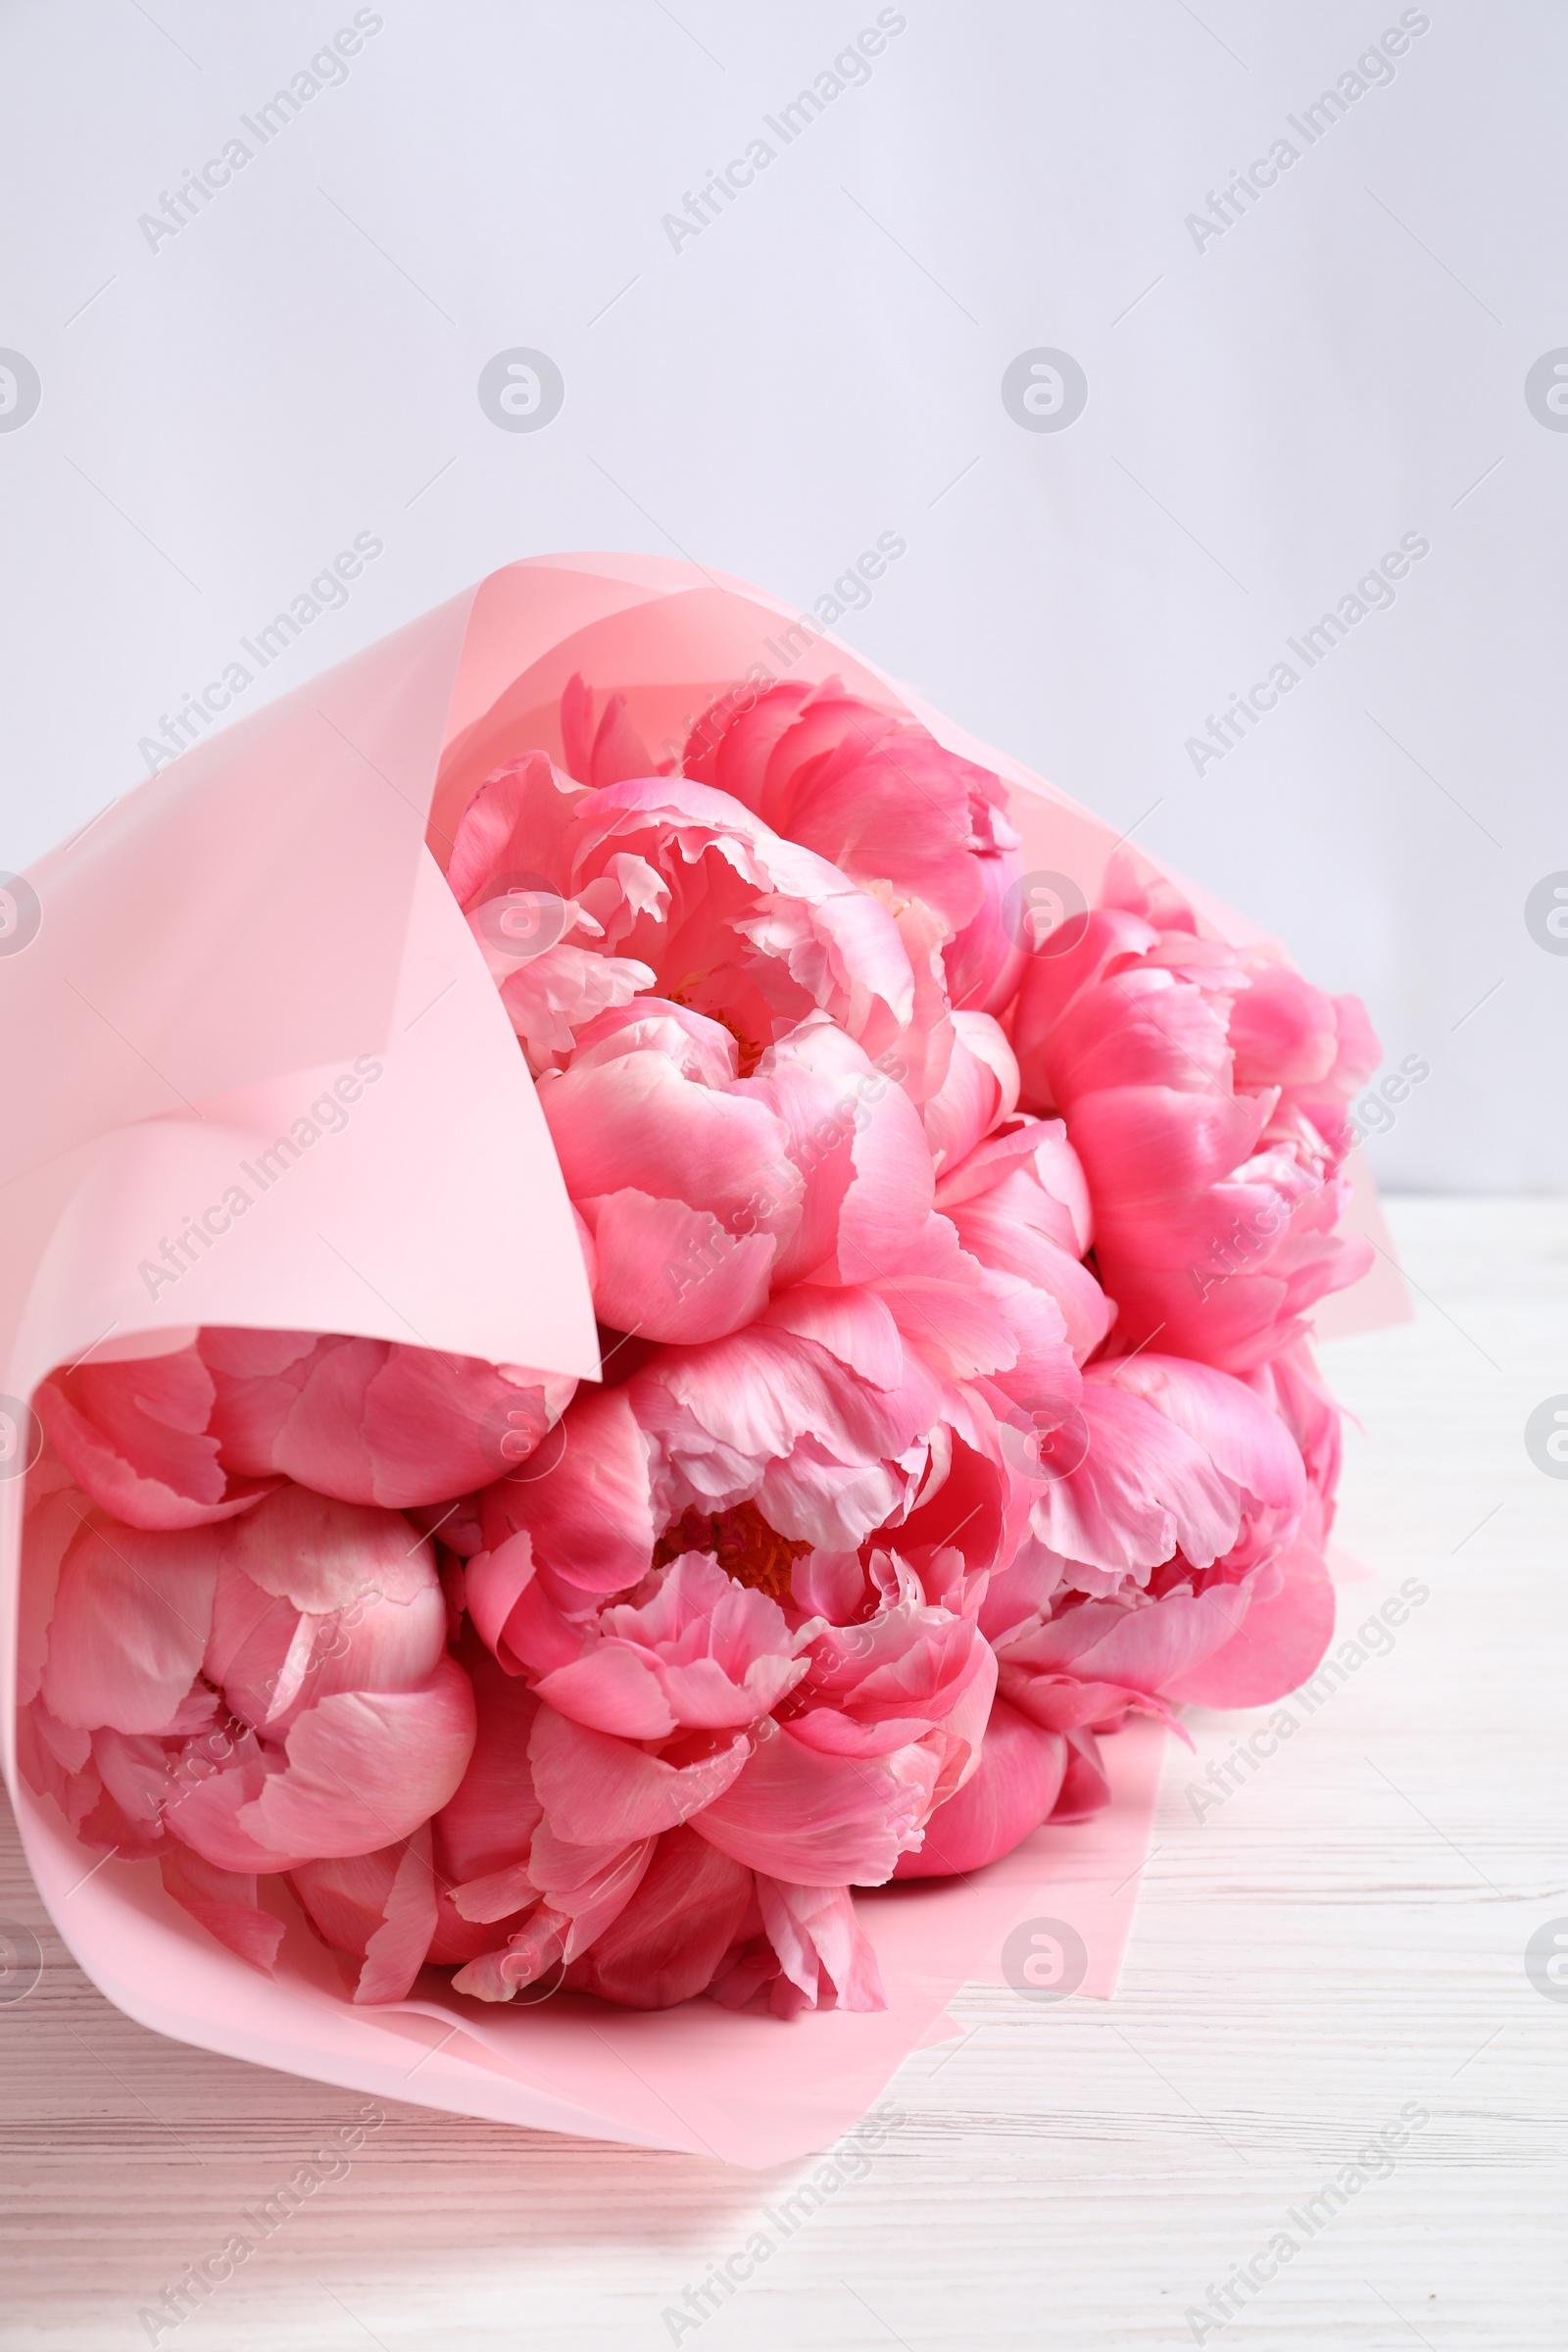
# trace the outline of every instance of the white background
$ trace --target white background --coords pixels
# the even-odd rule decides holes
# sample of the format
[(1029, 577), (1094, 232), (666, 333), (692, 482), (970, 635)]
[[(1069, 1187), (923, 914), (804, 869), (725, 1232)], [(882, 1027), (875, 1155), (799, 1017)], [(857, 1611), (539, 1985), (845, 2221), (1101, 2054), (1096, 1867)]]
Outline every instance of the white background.
[[(137, 745), (361, 532), (385, 553), (247, 692), (248, 709), (520, 554), (596, 546), (687, 554), (808, 607), (884, 531), (908, 542), (845, 639), (1276, 930), (1314, 978), (1365, 995), (1393, 1064), (1415, 1054), (1431, 1071), (1369, 1150), (1386, 1185), (1442, 1189), (1555, 1189), (1568, 1169), (1560, 1045), (1568, 964), (1526, 931), (1527, 893), (1568, 862), (1559, 712), (1567, 440), (1526, 408), (1526, 370), (1567, 340), (1563, 14), (1543, 4), (1433, 6), (1394, 72), (1310, 145), (1288, 125), (1401, 18), (1398, 6), (1185, 4), (909, 6), (883, 55), (787, 147), (765, 127), (878, 14), (865, 0), (746, 11), (706, 0), (380, 6), (381, 30), (265, 148), (239, 126), (353, 19), (350, 5), (9, 1), (0, 18), (1, 340), (39, 371), (38, 413), (0, 440), (7, 557), (0, 646), (0, 864), (18, 869), (146, 770)], [(1237, 748), (1197, 774), (1186, 742), (1408, 532), (1431, 553)], [(541, 432), (498, 430), (475, 396), (484, 363), (516, 345), (545, 350), (564, 374), (564, 408)], [(1088, 374), (1088, 409), (1063, 432), (1021, 430), (1001, 402), (1003, 369), (1034, 347), (1065, 349)], [(760, 134), (780, 152), (721, 217), (674, 249), (662, 218)], [(238, 133), (253, 158), (194, 220), (151, 249), (138, 219)], [(1283, 135), (1299, 158), (1226, 233), (1196, 243), (1186, 218)]]

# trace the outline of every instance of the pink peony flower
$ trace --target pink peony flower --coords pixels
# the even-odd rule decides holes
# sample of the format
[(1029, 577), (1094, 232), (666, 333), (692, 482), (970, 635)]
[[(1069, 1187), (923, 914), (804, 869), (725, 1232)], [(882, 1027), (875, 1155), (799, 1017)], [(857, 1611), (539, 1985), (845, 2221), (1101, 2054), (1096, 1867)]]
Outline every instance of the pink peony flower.
[(275, 1481), (231, 1475), (210, 1427), (217, 1396), (216, 1382), (195, 1347), (174, 1353), (122, 1364), (90, 1365), (56, 1374), (36, 1391), (34, 1407), (59, 1460), (93, 1502), (127, 1526), (171, 1531), (214, 1524), (252, 1507)]
[(821, 858), (776, 834), (731, 797), (690, 780), (647, 778), (583, 791), (537, 755), (498, 770), (481, 788), (459, 826), (448, 875), (535, 1070), (551, 1067), (594, 1017), (648, 989), (705, 1012), (730, 1029), (749, 1067), (779, 1032), (820, 1007), (873, 1054), (896, 1049), (915, 1018), (915, 979), (894, 914)]
[[(967, 1870), (1011, 1849), (1023, 1819), (1078, 1810), (1096, 1775), (1095, 1736), (1116, 1729), (1130, 1709), (1167, 1716), (1174, 1701), (1246, 1685), (1248, 1703), (1282, 1694), (1315, 1670), (1333, 1624), (1320, 1553), (1298, 1539), (1308, 1496), (1300, 1453), (1286, 1427), (1244, 1383), (1197, 1363), (1146, 1353), (1090, 1366), (1082, 1391), (1082, 1427), (1065, 1453), (1037, 1445), (1027, 1525), (1004, 1571), (989, 1580), (980, 1621), (999, 1661), (999, 1692), (974, 1781), (929, 1823), (930, 1871)], [(928, 1875), (924, 1863), (906, 1857), (898, 1875)]]
[(1348, 1195), (1340, 1169), (1349, 1142), (1344, 1106), (1375, 1065), (1377, 1049), (1359, 1004), (1324, 997), (1280, 963), (1200, 937), (1192, 911), (1168, 885), (1143, 889), (1124, 860), (1113, 860), (1102, 905), (1071, 947), (1032, 957), (1011, 1022), (1026, 1102), (1060, 1113), (1090, 1181), (1100, 1277), (1117, 1309), (1116, 1346), (1130, 1350), (1159, 1337), (1165, 1349), (1241, 1371), (1269, 1360), (1303, 1335), (1302, 1311), (1329, 1291), (1357, 1279), (1371, 1259), (1368, 1244), (1334, 1233)]
[(576, 1658), (544, 1675), (535, 1685), (540, 1700), (581, 1726), (640, 1741), (662, 1741), (682, 1731), (732, 1731), (769, 1715), (809, 1669), (778, 1607), (763, 1593), (732, 1581), (710, 1556), (695, 1551), (681, 1554), (636, 1590), (647, 1598), (605, 1608), (590, 1626), (584, 1648)]
[(28, 1702), (24, 1751), (75, 1825), (129, 1853), (160, 1853), (172, 1838), (197, 1860), (173, 1859), (171, 1891), (214, 1889), (199, 1863), (237, 1879), (294, 1868), (317, 1857), (362, 1855), (414, 1833), (443, 1804), (461, 1780), (474, 1738), (470, 1682), (446, 1649), (447, 1616), (429, 1546), (400, 1515), (326, 1499), (285, 1485), (235, 1520), (168, 1534), (102, 1522), (75, 1489), (58, 1485), (29, 1513), (25, 1552), (31, 1602), (22, 1698)]
[(194, 1345), (167, 1355), (55, 1374), (37, 1393), (36, 1409), (60, 1460), (94, 1503), (132, 1528), (169, 1531), (217, 1523), (250, 1509), (285, 1478), (341, 1500), (403, 1507), (435, 1502), (485, 1486), (510, 1464), (528, 1459), (560, 1416), (576, 1384), (570, 1379), (378, 1341), (295, 1333), (207, 1329)]
[(684, 772), (746, 804), (777, 831), (812, 849), (869, 892), (921, 903), (941, 919), (948, 984), (955, 1004), (990, 1011), (1012, 996), (1022, 956), (1004, 916), (1018, 837), (1004, 815), (1005, 793), (996, 775), (944, 750), (925, 728), (846, 693), (836, 679), (817, 687), (782, 682), (742, 708), (726, 696), (697, 722), (686, 749)]
[[(847, 1885), (884, 1882), (901, 1852), (918, 1845), (925, 1817), (975, 1770), (995, 1682), (996, 1661), (974, 1619), (929, 1603), (910, 1570), (880, 1554), (867, 1574), (852, 1554), (817, 1566), (815, 1596), (856, 1608), (855, 1622), (837, 1626), (805, 1612), (791, 1573), (806, 1546), (781, 1544), (753, 1510), (709, 1521), (710, 1550), (679, 1550), (655, 1567), (628, 1602), (610, 1606), (583, 1627), (577, 1656), (538, 1678), (527, 1736), (531, 1800), (519, 1810), (509, 1857), (452, 1896), (465, 1918), (500, 1918), (533, 1902), (505, 1941), (465, 1968), (459, 1984), (485, 1998), (508, 1999), (558, 1966), (588, 1990), (615, 1982), (622, 1937), (641, 1944), (673, 1916), (675, 1893), (713, 1912), (701, 1977), (691, 1980), (697, 1948), (683, 1954), (680, 1999), (722, 1975), (730, 1999), (738, 1995), (733, 1947), (746, 1944), (745, 1999), (782, 1972), (793, 1990), (768, 1995), (786, 2014), (819, 1996), (853, 2004), (875, 1984), (875, 1969), (842, 1897)], [(785, 1930), (796, 1913), (833, 1930), (822, 1965), (807, 1973), (801, 1932)], [(606, 1954), (598, 1941), (612, 1918), (622, 1923)], [(700, 1843), (728, 1858), (729, 1870), (698, 1853)], [(742, 1930), (742, 1918), (760, 1903), (762, 1924)], [(689, 1523), (660, 1548), (704, 1532)], [(757, 1940), (778, 1932), (767, 1959)]]

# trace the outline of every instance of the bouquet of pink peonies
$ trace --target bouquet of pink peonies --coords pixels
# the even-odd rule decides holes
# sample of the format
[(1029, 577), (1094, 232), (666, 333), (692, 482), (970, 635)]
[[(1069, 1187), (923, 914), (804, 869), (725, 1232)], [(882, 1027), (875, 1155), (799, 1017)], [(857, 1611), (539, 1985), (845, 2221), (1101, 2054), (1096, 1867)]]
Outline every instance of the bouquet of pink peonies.
[[(459, 1101), (424, 1024), (458, 978), (405, 1022), (382, 1001), (370, 1020), (448, 1188), (469, 1186), (481, 1232), (514, 1212), (496, 1331), (541, 1317), (530, 1363), (430, 1345), (388, 1256), (373, 1281), (322, 1228), (317, 1235), (385, 1306), (336, 1332), (286, 1307), (312, 1183), (366, 1123), (386, 1065), (362, 1053), (290, 1121), (207, 1087), (248, 1151), (136, 1260), (137, 1308), (54, 1368), (17, 1417), (26, 1462), (16, 1690), (19, 1769), (91, 1852), (157, 1865), (166, 1893), (230, 1952), (271, 1971), (296, 1903), (358, 2004), (537, 2001), (558, 1991), (649, 2011), (706, 1996), (730, 2010), (877, 2012), (886, 1994), (858, 1889), (968, 1876), (1108, 1799), (1103, 1741), (1135, 1716), (1270, 1700), (1313, 1672), (1334, 1624), (1324, 1556), (1339, 1464), (1339, 1415), (1312, 1363), (1307, 1310), (1367, 1273), (1369, 1245), (1346, 1233), (1348, 1104), (1378, 1059), (1361, 1006), (1312, 988), (1269, 943), (1239, 944), (1171, 883), (1061, 803), (1040, 865), (1041, 815), (861, 669), (738, 660), (731, 618), (658, 692), (642, 686), (617, 614), (509, 662), (504, 598), (445, 724), (414, 913), (488, 1004), (488, 1106)], [(232, 1270), (269, 1218), (286, 1239), (264, 1320)], [(516, 1134), (467, 1131), (515, 1093), (546, 1174), (516, 1189)], [(329, 1057), (270, 1043), (270, 1074)], [(582, 643), (626, 670), (564, 668)], [(568, 1330), (590, 1295), (598, 1350)], [(437, 1255), (430, 1233), (403, 1233), (409, 1261)]]
[(1278, 959), (1204, 938), (1181, 895), (1114, 860), (1093, 913), (1031, 903), (1000, 779), (831, 681), (731, 691), (698, 721), (678, 762), (655, 760), (614, 694), (603, 708), (575, 677), (561, 711), (565, 768), (524, 742), (483, 780), (458, 820), (446, 870), (532, 1073), (575, 1213), (601, 1333), (602, 1379), (584, 1383), (371, 1340), (219, 1328), (161, 1357), (58, 1373), (35, 1396), (47, 1446), (28, 1482), (22, 1768), (92, 1844), (159, 1859), (167, 1890), (234, 1950), (267, 1967), (283, 1928), (257, 1900), (260, 1874), (283, 1875), (322, 1939), (355, 1964), (357, 2000), (400, 1999), (429, 1964), (491, 2002), (548, 1979), (630, 2006), (880, 2007), (883, 1989), (851, 1889), (983, 1867), (1041, 1824), (1104, 1802), (1099, 1740), (1134, 1711), (1276, 1697), (1316, 1667), (1334, 1616), (1322, 1556), (1338, 1462), (1337, 1414), (1313, 1368), (1300, 1310), (1364, 1271), (1365, 1245), (1337, 1238), (1348, 1102), (1378, 1058), (1359, 1004), (1323, 996)]

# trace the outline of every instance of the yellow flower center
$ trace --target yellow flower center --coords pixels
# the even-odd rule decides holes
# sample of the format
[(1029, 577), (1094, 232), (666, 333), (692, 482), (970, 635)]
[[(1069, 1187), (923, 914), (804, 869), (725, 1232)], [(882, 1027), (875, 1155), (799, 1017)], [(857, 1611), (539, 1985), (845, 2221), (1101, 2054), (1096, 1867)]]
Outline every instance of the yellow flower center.
[(765, 1521), (755, 1502), (749, 1501), (712, 1515), (691, 1506), (665, 1529), (655, 1547), (652, 1564), (656, 1569), (688, 1551), (710, 1553), (729, 1579), (780, 1602), (789, 1596), (792, 1564), (812, 1549), (808, 1542), (784, 1538)]

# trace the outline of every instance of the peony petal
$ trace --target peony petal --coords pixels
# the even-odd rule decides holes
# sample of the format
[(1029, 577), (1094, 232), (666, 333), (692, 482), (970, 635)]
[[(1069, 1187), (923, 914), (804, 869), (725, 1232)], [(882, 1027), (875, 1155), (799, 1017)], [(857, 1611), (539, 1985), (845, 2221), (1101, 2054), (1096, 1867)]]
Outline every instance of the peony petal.
[(624, 696), (612, 693), (595, 729), (592, 718), (593, 694), (579, 673), (570, 678), (563, 693), (561, 709), (563, 738), (568, 770), (580, 781), (598, 788), (629, 778), (649, 777), (662, 772), (628, 715)]
[(565, 1984), (637, 2009), (667, 2009), (705, 1989), (739, 1928), (752, 1894), (752, 1874), (683, 1826), (661, 1836), (648, 1868), (629, 1903), (569, 1968)]
[(575, 807), (585, 797), (581, 789), (555, 769), (543, 752), (533, 751), (497, 768), (479, 787), (458, 822), (446, 878), (461, 906), (471, 906), (488, 880), (500, 872), (538, 872), (542, 879), (564, 879), (563, 838)]
[(756, 1749), (733, 1785), (693, 1818), (693, 1828), (723, 1851), (757, 1870), (808, 1886), (880, 1885), (891, 1875), (900, 1853), (917, 1842), (937, 1778), (939, 1760), (920, 1745), (909, 1745), (880, 1759), (846, 1758), (821, 1754), (770, 1722), (760, 1726)]
[(1191, 1671), (1172, 1680), (1165, 1688), (1168, 1698), (1208, 1706), (1240, 1707), (1265, 1704), (1298, 1688), (1317, 1668), (1334, 1634), (1335, 1592), (1321, 1555), (1308, 1544), (1298, 1543), (1269, 1569), (1259, 1572), (1274, 1588), (1265, 1594), (1250, 1597), (1235, 1637)]
[(1091, 1368), (1088, 1380), (1109, 1384), (1146, 1399), (1200, 1446), (1223, 1475), (1256, 1498), (1283, 1511), (1298, 1512), (1304, 1500), (1305, 1482), (1300, 1453), (1277, 1415), (1237, 1379), (1197, 1361), (1143, 1351), (1130, 1360), (1109, 1358)]
[(543, 1809), (534, 1788), (528, 1753), (529, 1735), (540, 1704), (532, 1690), (501, 1667), (467, 1628), (458, 1654), (472, 1683), (476, 1710), (476, 1732), (471, 1757), (459, 1787), (435, 1818), (435, 1856), (441, 1880), (461, 1884), (524, 1860)]
[(759, 1874), (756, 1884), (764, 1929), (779, 1961), (780, 1977), (770, 2000), (774, 2013), (789, 2016), (806, 2009), (837, 2008), (864, 2013), (885, 2010), (888, 2004), (875, 1953), (859, 1923), (849, 1888), (794, 1886)]
[[(650, 1837), (606, 1848), (578, 1849), (554, 1841), (547, 1823), (535, 1838), (535, 1875), (546, 1883), (545, 1915), (558, 1915), (564, 1921), (560, 1957), (567, 1964), (588, 1949), (604, 1930), (616, 1920), (634, 1898), (657, 1848), (657, 1838)], [(560, 1857), (573, 1864), (564, 1879), (550, 1863)]]
[(1057, 1823), (1087, 1819), (1103, 1809), (1110, 1800), (1110, 1788), (1096, 1734), (1091, 1728), (1074, 1729), (1063, 1734), (1068, 1758), (1059, 1795), (1050, 1817)]
[(30, 1478), (23, 1539), (23, 1560), (18, 1606), (17, 1705), (25, 1707), (38, 1693), (48, 1652), (49, 1628), (54, 1614), (61, 1567), (66, 1553), (85, 1522), (84, 1497), (68, 1487), (34, 1499)]
[(371, 1593), (396, 1601), (413, 1601), (432, 1588), (434, 1580), (431, 1550), (405, 1519), (391, 1511), (343, 1502), (289, 1484), (265, 1499), (254, 1512), (226, 1530), (220, 1540), (223, 1559), (263, 1591), (312, 1614), (323, 1615), (361, 1603)]
[(485, 1643), (516, 1672), (506, 1650), (506, 1634), (509, 1619), (523, 1593), (532, 1583), (535, 1572), (530, 1535), (524, 1530), (506, 1538), (494, 1550), (484, 1549), (467, 1561), (464, 1574), (465, 1607)]
[(548, 1906), (541, 1903), (501, 1947), (480, 1952), (452, 1977), (453, 1990), (480, 1999), (501, 2002), (513, 1999), (521, 1988), (547, 1978), (544, 1997), (559, 1989), (564, 1976), (563, 1943), (570, 1923)]
[(574, 1723), (547, 1705), (541, 1707), (529, 1739), (529, 1753), (535, 1788), (556, 1835), (584, 1845), (624, 1843), (679, 1825), (730, 1786), (746, 1763), (751, 1742), (741, 1734), (700, 1761), (681, 1767), (664, 1762), (635, 1745)]
[(570, 1379), (393, 1343), (366, 1392), (363, 1429), (372, 1474), (370, 1500), (395, 1508), (444, 1500), (486, 1485), (500, 1469), (531, 1457), (570, 1398), (575, 1385)]
[(649, 1488), (649, 1445), (635, 1418), (625, 1388), (590, 1392), (579, 1398), (564, 1426), (563, 1451), (542, 1471), (530, 1464), (488, 1489), (482, 1500), (486, 1546), (495, 1551), (510, 1536), (527, 1529), (535, 1562), (585, 1592), (627, 1591), (645, 1574), (658, 1535)]
[(436, 1886), (432, 1866), (430, 1829), (425, 1823), (409, 1838), (400, 1856), (381, 1920), (368, 1938), (364, 1965), (353, 1996), (356, 2003), (387, 2002), (408, 1998), (428, 1952), (437, 1923)]
[(905, 1352), (896, 1320), (886, 1300), (874, 1290), (798, 1284), (771, 1300), (762, 1319), (766, 1325), (813, 1342), (873, 1386), (892, 1391), (902, 1385), (906, 1369)]
[(387, 1902), (405, 1850), (401, 1844), (391, 1844), (363, 1855), (308, 1861), (287, 1874), (288, 1882), (314, 1929), (328, 1945), (363, 1962), (370, 1937), (385, 1918)]
[(334, 1693), (301, 1716), (288, 1734), (285, 1769), (270, 1772), (259, 1794), (234, 1805), (226, 1773), (196, 1788), (180, 1806), (179, 1834), (204, 1856), (228, 1868), (294, 1868), (305, 1858), (361, 1854), (407, 1837), (451, 1797), (462, 1780), (476, 1736), (472, 1689), (457, 1660), (446, 1657), (423, 1690), (383, 1693)]
[(1015, 1110), (1019, 1089), (1017, 1062), (1002, 1026), (985, 1013), (959, 1010), (952, 1014), (955, 1040), (946, 1077), (939, 1091), (924, 1101), (922, 1117), (935, 1170), (940, 1174), (956, 1167), (992, 1129)]
[(250, 1963), (270, 1976), (284, 1929), (281, 1919), (258, 1906), (256, 1875), (223, 1871), (184, 1847), (174, 1846), (162, 1853), (160, 1867), (165, 1889), (216, 1938)]
[(1229, 1012), (1229, 1038), (1234, 1055), (1234, 1075), (1237, 1088), (1254, 1092), (1273, 1085), (1307, 1086), (1327, 1078), (1335, 1064), (1339, 1041), (1335, 1002), (1287, 966), (1252, 959), (1249, 965), (1250, 985), (1236, 997)]
[[(35, 1391), (34, 1403), (40, 1420), (66, 1466), (90, 1498), (128, 1527), (170, 1532), (212, 1524), (247, 1511), (269, 1489), (263, 1485), (230, 1493), (218, 1460), (218, 1442), (207, 1436), (160, 1431), (135, 1410), (136, 1397), (127, 1394), (125, 1415), (115, 1415), (120, 1430), (113, 1437), (75, 1403), (58, 1380), (50, 1380)], [(134, 1464), (120, 1447), (132, 1442), (123, 1429), (130, 1420), (142, 1420), (148, 1433)], [(94, 1401), (104, 1406), (108, 1373), (121, 1367), (105, 1367)], [(154, 1475), (141, 1464), (154, 1460), (164, 1475)], [(195, 1370), (207, 1378), (198, 1361)]]
[(1036, 1708), (1026, 1689), (1032, 1678), (1076, 1678), (1098, 1686), (1115, 1686), (1125, 1693), (1159, 1694), (1232, 1638), (1248, 1611), (1247, 1592), (1239, 1585), (1216, 1585), (1196, 1595), (1176, 1591), (1152, 1605), (1130, 1607), (1118, 1602), (1088, 1600), (1066, 1609), (1044, 1624), (1000, 1646), (1004, 1685), (1011, 1701), (1043, 1723), (1061, 1721), (1054, 1707)]
[(210, 1630), (218, 1568), (219, 1532), (205, 1528), (172, 1534), (83, 1527), (63, 1562), (41, 1689), (47, 1707), (63, 1724), (111, 1727), (125, 1733), (157, 1733), (168, 1724), (201, 1667)]
[(645, 1050), (570, 1070), (540, 1085), (540, 1100), (568, 1190), (579, 1201), (630, 1188), (710, 1209), (728, 1223), (753, 1200), (759, 1171), (783, 1158), (787, 1130), (765, 1104), (737, 1090), (718, 1092), (686, 1079), (662, 1053)]
[(633, 1740), (658, 1740), (671, 1736), (678, 1723), (651, 1661), (621, 1642), (601, 1642), (588, 1653), (543, 1677), (537, 1686), (538, 1696), (561, 1714), (589, 1729)]
[(1006, 1854), (1049, 1816), (1060, 1790), (1068, 1750), (1061, 1734), (1038, 1728), (999, 1696), (994, 1702), (978, 1767), (959, 1791), (931, 1813), (920, 1848), (901, 1856), (894, 1875), (899, 1880), (945, 1877), (965, 1874)]
[[(91, 1759), (106, 1798), (94, 1826), (101, 1831), (108, 1826), (106, 1815), (111, 1808), (118, 1812), (112, 1839), (123, 1857), (167, 1851), (166, 1830), (180, 1798), (179, 1758), (160, 1737), (127, 1735), (103, 1727), (90, 1735)], [(50, 1725), (51, 1743), (58, 1749), (61, 1741)]]
[(724, 1337), (753, 1321), (766, 1303), (776, 1246), (771, 1234), (731, 1234), (711, 1211), (629, 1188), (599, 1199), (581, 1199), (580, 1205), (594, 1238), (597, 1261), (594, 1300), (597, 1315), (604, 1324), (657, 1342), (695, 1343)]
[(1141, 1398), (1102, 1382), (1085, 1386), (1081, 1407), (1089, 1439), (1082, 1460), (1063, 1477), (1040, 1480), (1031, 1516), (1036, 1535), (1061, 1557), (1118, 1573), (1148, 1571), (1180, 1550), (1195, 1567), (1207, 1567), (1234, 1544), (1242, 1522), (1236, 1494), (1199, 1445)]

